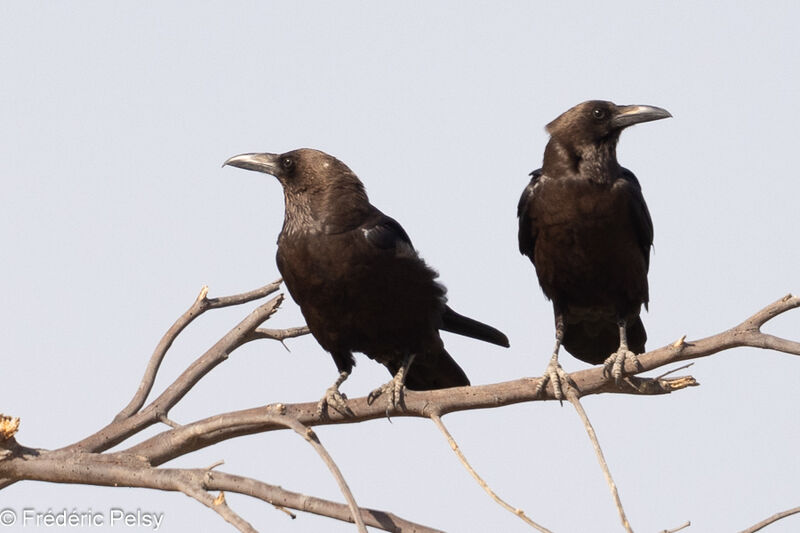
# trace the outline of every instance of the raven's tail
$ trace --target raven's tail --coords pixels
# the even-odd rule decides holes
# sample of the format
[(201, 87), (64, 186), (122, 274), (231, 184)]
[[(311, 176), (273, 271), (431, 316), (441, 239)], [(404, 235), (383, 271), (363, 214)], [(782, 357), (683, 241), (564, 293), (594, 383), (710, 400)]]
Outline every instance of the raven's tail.
[(451, 309), (449, 306), (445, 306), (445, 311), (442, 316), (442, 322), (441, 329), (450, 332), (473, 338), (501, 346), (505, 347), (509, 347), (509, 341), (505, 334), (495, 328), (459, 314)]
[[(425, 353), (417, 355), (409, 368), (406, 377), (405, 384), (408, 389), (417, 391), (438, 389), (470, 385), (470, 381), (462, 369), (443, 347), (440, 352)], [(393, 375), (397, 372), (389, 368)]]
[[(571, 323), (567, 319), (563, 342), (564, 348), (575, 357), (591, 364), (602, 364), (606, 358), (617, 350), (619, 346), (619, 329), (615, 321), (584, 321)], [(627, 337), (629, 349), (636, 354), (645, 353), (645, 343), (647, 339), (646, 331), (640, 317), (636, 317), (627, 321)]]

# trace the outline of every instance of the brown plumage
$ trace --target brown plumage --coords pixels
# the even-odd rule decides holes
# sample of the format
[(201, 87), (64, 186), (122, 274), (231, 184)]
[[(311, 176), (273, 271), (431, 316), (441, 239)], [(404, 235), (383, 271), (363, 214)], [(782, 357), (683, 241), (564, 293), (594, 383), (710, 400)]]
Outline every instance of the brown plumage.
[[(531, 173), (532, 178), (523, 193), (518, 206), (520, 252), (528, 256), (534, 265), (542, 291), (553, 302), (557, 341), (548, 375), (553, 378), (558, 372), (557, 354), (560, 343), (574, 356), (592, 364), (607, 362), (617, 379), (626, 354), (645, 351), (646, 332), (639, 317), (641, 306), (649, 301), (647, 276), (653, 235), (653, 225), (637, 179), (633, 173), (619, 165), (616, 156), (616, 147), (621, 131), (629, 125), (671, 116), (666, 110), (649, 106), (620, 106), (604, 101), (588, 101), (571, 108), (546, 126), (551, 137), (545, 150), (542, 168)], [(613, 360), (606, 359), (616, 350)]]
[(311, 332), (322, 347), (330, 353), (341, 376), (320, 403), (320, 410), (327, 404), (339, 410), (346, 410), (346, 405), (337, 388), (350, 373), (355, 363), (353, 352), (361, 352), (381, 363), (396, 377), (405, 364), (408, 370), (396, 380), (391, 394), (399, 393), (403, 378), (408, 389), (425, 390), (468, 385), (469, 379), (444, 348), (438, 331), (442, 329), (508, 347), (507, 337), (496, 329), (458, 314), (446, 305), (445, 288), (436, 281), (437, 273), (420, 258), (400, 224), (370, 204), (362, 182), (344, 163), (320, 150), (302, 149), (282, 154), (244, 154), (232, 157), (225, 164), (275, 175), (283, 186), (285, 202), (285, 219), (278, 241), (277, 264), (292, 297), (299, 305)]

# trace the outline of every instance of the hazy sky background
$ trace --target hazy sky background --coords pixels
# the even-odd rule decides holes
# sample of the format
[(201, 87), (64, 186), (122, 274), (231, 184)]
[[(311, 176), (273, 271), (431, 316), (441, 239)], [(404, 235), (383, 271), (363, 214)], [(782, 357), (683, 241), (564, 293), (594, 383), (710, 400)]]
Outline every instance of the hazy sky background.
[[(445, 343), (476, 385), (542, 374), (553, 343), (552, 313), (528, 260), (517, 252), (515, 206), (548, 141), (543, 126), (573, 104), (592, 98), (665, 107), (675, 118), (630, 128), (620, 138), (619, 161), (639, 176), (656, 228), (650, 276), (649, 348), (720, 332), (798, 287), (798, 138), (800, 79), (800, 3), (764, 2), (733, 8), (730, 3), (554, 2), (33, 2), (0, 3), (0, 128), (2, 332), (0, 411), (23, 419), (18, 438), (23, 445), (52, 449), (74, 442), (103, 426), (129, 401), (158, 338), (208, 283), (212, 297), (246, 291), (278, 278), (274, 245), (284, 214), (280, 186), (272, 177), (219, 166), (234, 153), (314, 147), (340, 157), (363, 179), (374, 204), (401, 222), (426, 260), (440, 271), (454, 309), (504, 329), (513, 345), (507, 350), (446, 334)], [(799, 359), (788, 355), (741, 348), (699, 361), (689, 370), (703, 386), (663, 397), (595, 396), (583, 400), (603, 445), (632, 526), (639, 532), (662, 531), (692, 520), (692, 532), (738, 531), (778, 511), (800, 505)], [(571, 407), (542, 402), (448, 415), (444, 420), (474, 466), (500, 495), (555, 532), (620, 531), (618, 516), (582, 425)], [(530, 531), (520, 520), (495, 505), (469, 476), (432, 423), (416, 418), (318, 429), (318, 434), (344, 473), (359, 504), (449, 531)], [(274, 402), (316, 401), (336, 377), (335, 365), (310, 336), (289, 341), (291, 353), (268, 341), (249, 344), (212, 372), (170, 414), (178, 422)], [(334, 481), (311, 447), (289, 431), (232, 440), (166, 465), (202, 468), (223, 459), (221, 470), (252, 477), (302, 493), (343, 501)], [(161, 531), (233, 530), (214, 513), (182, 494), (24, 482), (0, 491), (0, 507), (109, 512), (110, 507), (166, 513)], [(248, 312), (254, 305), (209, 313), (184, 333), (167, 356), (155, 388), (159, 390)], [(354, 526), (302, 513), (293, 521), (263, 502), (228, 493), (228, 504), (261, 531), (355, 531)], [(390, 377), (383, 367), (359, 355), (355, 372), (342, 389), (352, 397), (363, 396)], [(800, 312), (770, 322), (768, 332), (799, 339)], [(303, 323), (297, 307), (290, 299), (268, 325), (293, 326)], [(800, 529), (797, 516), (770, 527), (770, 533)], [(587, 366), (563, 353), (562, 364), (570, 372)]]

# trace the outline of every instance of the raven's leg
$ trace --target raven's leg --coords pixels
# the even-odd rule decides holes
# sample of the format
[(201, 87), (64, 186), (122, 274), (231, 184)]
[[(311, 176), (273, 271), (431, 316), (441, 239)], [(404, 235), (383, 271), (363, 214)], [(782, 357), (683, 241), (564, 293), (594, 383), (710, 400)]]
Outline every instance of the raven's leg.
[(405, 385), (405, 381), (408, 370), (417, 354), (410, 354), (405, 356), (402, 366), (398, 370), (392, 380), (372, 391), (368, 396), (367, 401), (370, 404), (383, 393), (388, 393), (387, 416), (390, 410), (394, 409), (397, 405), (402, 403), (402, 392)]
[(317, 404), (317, 415), (321, 417), (326, 413), (326, 407), (329, 406), (338, 412), (344, 415), (351, 415), (353, 414), (347, 405), (346, 400), (346, 396), (339, 391), (339, 387), (349, 376), (354, 366), (355, 361), (351, 352), (334, 351), (330, 353), (339, 372), (339, 375), (335, 382), (326, 391), (323, 397)]
[(328, 405), (338, 412), (344, 415), (351, 415), (353, 414), (347, 405), (346, 400), (346, 396), (339, 391), (339, 387), (350, 375), (350, 371), (341, 371), (335, 382), (326, 391), (323, 397), (317, 404), (317, 415), (322, 417)]
[(556, 312), (556, 341), (553, 353), (544, 374), (541, 379), (534, 392), (535, 396), (539, 396), (546, 386), (548, 382), (552, 382), (554, 395), (560, 402), (563, 400), (562, 384), (569, 388), (569, 379), (567, 373), (563, 370), (558, 361), (558, 355), (564, 335), (564, 331), (563, 314)]
[(639, 362), (635, 354), (629, 350), (627, 340), (627, 331), (626, 322), (623, 318), (618, 321), (620, 344), (618, 350), (607, 358), (604, 363), (604, 374), (613, 377), (618, 385), (624, 372), (625, 361), (632, 360), (639, 366)]

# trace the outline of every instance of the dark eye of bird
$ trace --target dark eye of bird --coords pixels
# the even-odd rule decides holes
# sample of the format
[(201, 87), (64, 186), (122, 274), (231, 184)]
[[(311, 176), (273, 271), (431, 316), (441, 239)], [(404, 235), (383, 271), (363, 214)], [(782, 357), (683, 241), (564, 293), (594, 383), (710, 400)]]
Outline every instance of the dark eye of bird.
[(294, 163), (293, 159), (289, 157), (284, 157), (286, 158), (283, 158), (281, 163), (284, 169), (287, 170), (291, 169), (293, 167)]
[(600, 120), (604, 119), (606, 115), (606, 111), (604, 109), (600, 108), (595, 108), (593, 111), (593, 117), (598, 120)]

